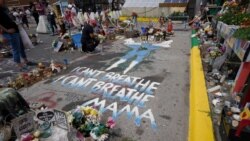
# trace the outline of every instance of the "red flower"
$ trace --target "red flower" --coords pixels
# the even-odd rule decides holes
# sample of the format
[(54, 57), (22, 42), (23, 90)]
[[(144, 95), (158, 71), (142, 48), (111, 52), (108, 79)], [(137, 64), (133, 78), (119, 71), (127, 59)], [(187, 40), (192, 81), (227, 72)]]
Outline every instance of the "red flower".
[(116, 124), (112, 117), (109, 117), (107, 122), (106, 125), (106, 126), (110, 128), (114, 128), (114, 127)]

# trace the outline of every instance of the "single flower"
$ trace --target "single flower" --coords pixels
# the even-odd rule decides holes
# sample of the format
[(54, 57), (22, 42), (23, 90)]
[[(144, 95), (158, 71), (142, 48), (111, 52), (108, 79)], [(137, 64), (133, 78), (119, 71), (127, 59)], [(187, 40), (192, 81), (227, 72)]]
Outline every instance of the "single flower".
[(112, 117), (109, 117), (107, 122), (106, 125), (106, 126), (110, 128), (114, 128), (116, 124)]

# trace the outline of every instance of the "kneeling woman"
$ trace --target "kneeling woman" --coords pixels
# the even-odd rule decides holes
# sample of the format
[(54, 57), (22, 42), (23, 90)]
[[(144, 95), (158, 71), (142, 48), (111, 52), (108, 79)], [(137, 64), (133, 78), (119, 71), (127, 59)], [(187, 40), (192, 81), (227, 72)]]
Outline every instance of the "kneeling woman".
[(90, 20), (89, 23), (86, 23), (83, 28), (82, 33), (81, 41), (82, 43), (82, 51), (85, 52), (93, 52), (97, 46), (98, 46), (99, 42), (96, 38), (95, 34), (94, 33), (94, 27), (96, 27), (96, 21), (94, 20)]

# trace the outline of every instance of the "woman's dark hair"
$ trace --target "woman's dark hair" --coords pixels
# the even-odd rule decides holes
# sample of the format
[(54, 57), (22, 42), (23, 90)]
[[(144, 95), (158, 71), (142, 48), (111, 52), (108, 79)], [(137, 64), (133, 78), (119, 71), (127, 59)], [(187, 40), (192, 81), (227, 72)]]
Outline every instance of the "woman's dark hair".
[(159, 17), (159, 22), (160, 22), (162, 18), (165, 23), (165, 18), (162, 16)]

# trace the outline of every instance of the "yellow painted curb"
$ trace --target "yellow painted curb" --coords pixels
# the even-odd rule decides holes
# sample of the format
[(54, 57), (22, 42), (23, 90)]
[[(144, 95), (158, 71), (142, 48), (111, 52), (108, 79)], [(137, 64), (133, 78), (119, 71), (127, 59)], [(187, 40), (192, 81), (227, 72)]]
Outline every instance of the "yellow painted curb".
[[(157, 18), (152, 18), (142, 17), (138, 17), (137, 20), (139, 22), (149, 22), (151, 20), (153, 22), (158, 22), (159, 19)], [(129, 19), (127, 18), (131, 18), (132, 17), (122, 16), (118, 18), (120, 19), (119, 20), (123, 21)]]
[(190, 99), (189, 126), (188, 141), (214, 141), (213, 125), (212, 124), (211, 118), (210, 109), (208, 101), (208, 97), (206, 89), (206, 87), (202, 65), (199, 48), (196, 46), (191, 49), (190, 66)]

